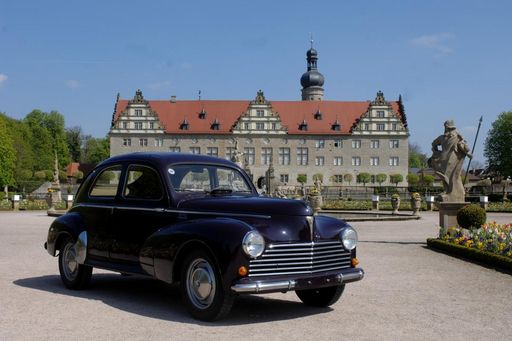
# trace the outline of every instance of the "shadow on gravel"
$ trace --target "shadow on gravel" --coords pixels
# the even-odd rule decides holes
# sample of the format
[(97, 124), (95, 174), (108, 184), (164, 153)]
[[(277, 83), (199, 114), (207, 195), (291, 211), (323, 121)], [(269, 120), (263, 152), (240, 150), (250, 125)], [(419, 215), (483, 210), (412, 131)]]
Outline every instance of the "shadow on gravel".
[(237, 298), (230, 314), (223, 320), (211, 323), (198, 321), (191, 318), (182, 302), (178, 286), (172, 286), (159, 281), (135, 276), (122, 276), (115, 274), (94, 274), (88, 289), (79, 291), (66, 289), (61, 282), (59, 275), (52, 275), (20, 279), (12, 282), (19, 286), (57, 294), (101, 301), (110, 306), (132, 313), (158, 319), (183, 323), (212, 326), (223, 326), (262, 323), (271, 321), (292, 319), (329, 312), (332, 308), (314, 308), (308, 307), (299, 302), (287, 301), (263, 296), (249, 295), (242, 295)]

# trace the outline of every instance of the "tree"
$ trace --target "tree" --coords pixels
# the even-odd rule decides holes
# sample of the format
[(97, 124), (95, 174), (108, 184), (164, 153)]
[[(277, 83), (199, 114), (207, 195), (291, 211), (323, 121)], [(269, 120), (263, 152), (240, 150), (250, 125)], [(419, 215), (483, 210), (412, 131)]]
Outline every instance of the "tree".
[(362, 173), (357, 174), (357, 181), (363, 183), (364, 186), (366, 186), (366, 183), (370, 182), (371, 178), (371, 176), (370, 174), (365, 172), (360, 172)]
[(16, 164), (16, 157), (15, 150), (7, 130), (7, 126), (3, 120), (0, 120), (0, 185), (7, 189), (7, 186), (14, 185), (14, 172)]
[(77, 126), (66, 129), (66, 136), (67, 144), (70, 156), (72, 162), (79, 162), (81, 156), (82, 142), (83, 136), (81, 127)]
[(417, 174), (413, 173), (409, 173), (407, 176), (407, 181), (409, 185), (409, 186), (413, 186), (418, 185), (419, 181), (419, 176)]
[(390, 182), (398, 186), (398, 182), (399, 183), (403, 181), (403, 176), (400, 174), (391, 174), (390, 177)]
[(307, 175), (305, 174), (298, 174), (297, 178), (297, 182), (301, 183), (302, 184), (306, 183), (307, 181)]
[(433, 175), (428, 175), (428, 174), (423, 176), (423, 182), (425, 186), (430, 187), (434, 183), (435, 179)]
[(85, 143), (84, 148), (82, 152), (81, 159), (81, 163), (97, 164), (109, 157), (110, 153), (109, 138), (94, 138), (90, 136), (85, 136)]
[(484, 154), (487, 159), (487, 162), (490, 170), (504, 176), (512, 176), (512, 111), (501, 113), (498, 117), (492, 124), (492, 126), (488, 133), (485, 143)]
[(377, 183), (379, 183), (379, 186), (382, 186), (382, 183), (386, 181), (387, 177), (387, 175), (383, 173), (378, 173), (380, 174), (377, 174), (375, 178)]
[(428, 158), (426, 154), (422, 153), (420, 146), (416, 144), (409, 144), (409, 168), (426, 168), (427, 166), (427, 162)]
[(348, 173), (344, 175), (343, 178), (344, 181), (349, 183), (350, 186), (351, 182), (352, 180), (353, 182), (353, 176), (350, 174)]

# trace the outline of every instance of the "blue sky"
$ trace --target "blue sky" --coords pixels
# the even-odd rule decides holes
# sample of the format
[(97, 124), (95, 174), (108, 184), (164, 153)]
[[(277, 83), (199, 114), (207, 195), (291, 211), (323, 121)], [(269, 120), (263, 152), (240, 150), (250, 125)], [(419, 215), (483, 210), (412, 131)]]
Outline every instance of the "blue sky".
[(67, 126), (81, 125), (85, 133), (100, 137), (107, 133), (117, 92), (124, 98), (132, 97), (136, 89), (141, 88), (146, 98), (165, 99), (175, 94), (178, 99), (195, 99), (200, 89), (204, 99), (252, 99), (260, 88), (270, 100), (300, 100), (300, 77), (306, 68), (305, 53), (309, 46), (309, 35), (313, 32), (315, 48), (319, 51), (319, 69), (325, 76), (325, 100), (370, 100), (381, 89), (390, 101), (402, 94), (409, 122), (411, 142), (419, 144), (425, 152), (429, 152), (431, 141), (442, 132), (444, 119), (452, 118), (468, 141), (472, 145), (479, 117), (485, 116), (476, 152), (476, 160), (483, 162), (483, 141), (491, 124), (500, 112), (512, 110), (511, 25), (512, 2), (508, 1), (244, 1), (15, 1), (1, 0), (0, 5), (0, 111), (20, 119), (33, 109), (57, 110), (65, 116)]

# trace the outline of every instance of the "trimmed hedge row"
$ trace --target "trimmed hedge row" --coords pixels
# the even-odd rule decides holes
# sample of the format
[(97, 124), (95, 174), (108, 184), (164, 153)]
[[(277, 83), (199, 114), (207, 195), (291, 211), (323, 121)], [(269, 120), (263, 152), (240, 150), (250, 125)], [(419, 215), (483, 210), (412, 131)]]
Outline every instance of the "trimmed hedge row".
[(499, 255), (489, 252), (463, 246), (444, 241), (436, 238), (427, 238), (427, 245), (432, 248), (444, 251), (469, 259), (481, 262), (486, 264), (492, 266), (507, 270), (512, 271), (512, 258), (507, 257)]

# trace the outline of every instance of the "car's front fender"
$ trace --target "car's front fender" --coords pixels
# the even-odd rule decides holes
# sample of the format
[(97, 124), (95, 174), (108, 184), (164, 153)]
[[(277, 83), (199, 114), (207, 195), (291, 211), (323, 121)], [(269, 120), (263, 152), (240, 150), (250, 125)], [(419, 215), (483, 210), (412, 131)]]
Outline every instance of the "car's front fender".
[(178, 281), (181, 262), (188, 252), (198, 248), (202, 248), (209, 252), (216, 262), (225, 284), (229, 286), (231, 282), (237, 275), (237, 268), (242, 265), (248, 266), (248, 259), (241, 250), (241, 244), (245, 234), (254, 228), (242, 221), (229, 218), (206, 218), (179, 223), (161, 229), (155, 233), (145, 242), (140, 255), (142, 264), (153, 261), (154, 277), (169, 283)]

